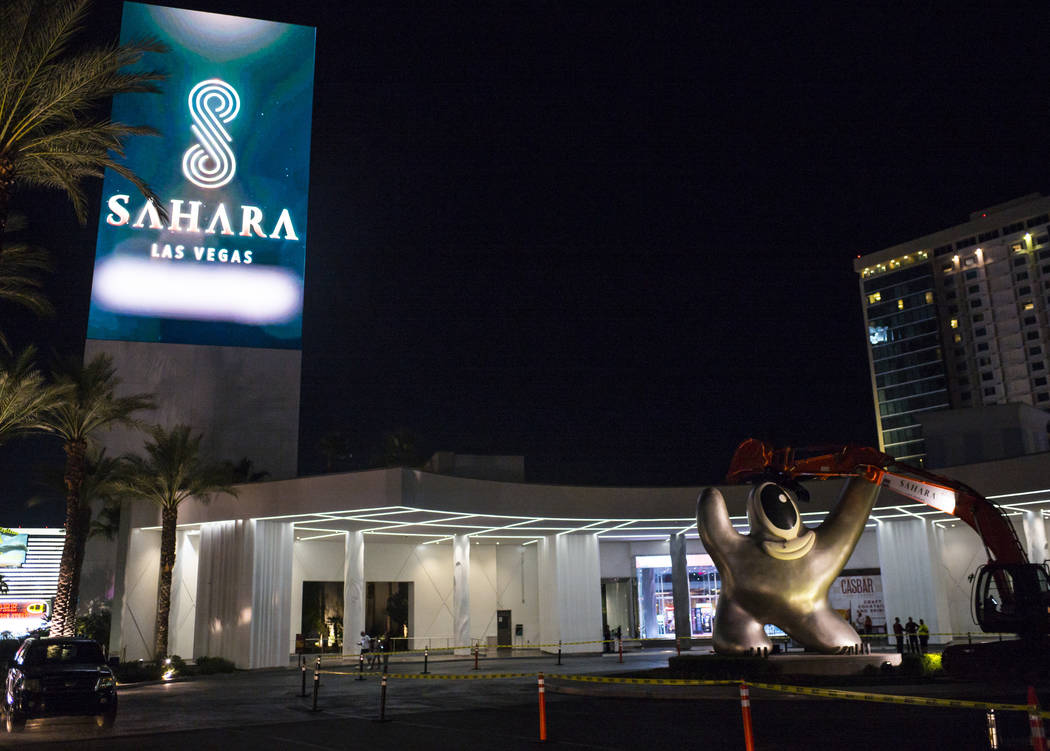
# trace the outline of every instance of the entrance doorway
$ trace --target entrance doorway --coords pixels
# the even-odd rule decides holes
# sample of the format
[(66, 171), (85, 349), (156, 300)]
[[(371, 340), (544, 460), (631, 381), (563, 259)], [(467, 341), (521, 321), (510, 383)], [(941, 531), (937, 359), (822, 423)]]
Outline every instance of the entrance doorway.
[(367, 582), (366, 589), (365, 630), (373, 638), (387, 637), (391, 651), (401, 651), (410, 649), (411, 635), (410, 615), (412, 608), (412, 582)]
[(510, 654), (512, 645), (511, 610), (497, 610), (497, 640), (498, 652), (502, 654)]
[(302, 593), (301, 630), (308, 650), (316, 649), (322, 651), (341, 648), (343, 635), (343, 581), (303, 581)]
[(619, 633), (626, 638), (638, 638), (638, 609), (637, 582), (631, 578), (604, 578), (601, 583), (602, 593), (602, 600), (603, 626), (608, 627), (612, 636)]

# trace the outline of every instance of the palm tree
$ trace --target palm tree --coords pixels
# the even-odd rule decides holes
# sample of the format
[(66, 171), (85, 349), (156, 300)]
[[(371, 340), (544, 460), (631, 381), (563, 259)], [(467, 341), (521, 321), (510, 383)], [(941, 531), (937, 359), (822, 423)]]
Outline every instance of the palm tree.
[(332, 472), (336, 462), (352, 458), (352, 446), (350, 436), (343, 431), (333, 430), (322, 436), (318, 443), (318, 448), (326, 460), (326, 472)]
[(134, 427), (138, 425), (134, 417), (137, 412), (155, 407), (151, 394), (116, 396), (120, 383), (109, 355), (100, 354), (85, 365), (69, 360), (56, 373), (55, 382), (67, 389), (66, 397), (42, 413), (39, 427), (61, 438), (66, 456), (63, 476), (66, 500), (65, 537), (51, 624), (51, 635), (73, 636), (79, 592), (80, 568), (87, 537), (89, 518), (85, 518), (82, 501), (88, 443), (98, 431), (119, 425)]
[(188, 425), (177, 425), (168, 430), (161, 426), (149, 428), (150, 439), (145, 444), (146, 458), (131, 454), (126, 457), (129, 468), (126, 486), (129, 495), (148, 500), (161, 506), (162, 522), (160, 560), (155, 633), (155, 656), (159, 660), (167, 656), (172, 573), (175, 565), (177, 516), (179, 505), (191, 497), (203, 503), (209, 502), (213, 493), (237, 494), (231, 483), (229, 469), (221, 464), (206, 462), (200, 455), (201, 434), (194, 435)]
[[(40, 315), (50, 315), (54, 308), (44, 295), (42, 273), (50, 271), (51, 266), (47, 251), (20, 240), (0, 242), (0, 302), (18, 305)], [(25, 228), (24, 216), (12, 212), (9, 218), (7, 228), (8, 232)], [(11, 351), (3, 331), (0, 330), (0, 347)]]
[(28, 348), (18, 356), (0, 364), (0, 445), (16, 434), (42, 429), (41, 415), (69, 395), (69, 386), (49, 384), (34, 364), (35, 352), (34, 348)]
[(239, 461), (235, 463), (229, 460), (223, 461), (223, 466), (228, 473), (231, 482), (236, 484), (261, 482), (270, 477), (270, 473), (265, 470), (256, 470), (253, 461), (247, 457), (242, 457)]
[[(45, 315), (53, 313), (53, 307), (42, 292), (43, 284), (40, 274), (51, 269), (48, 254), (42, 249), (24, 242), (12, 242), (0, 246), (0, 301), (19, 305), (39, 315)], [(6, 339), (2, 343), (6, 346)]]
[(420, 453), (418, 436), (412, 430), (402, 427), (385, 434), (383, 438), (383, 465), (389, 467), (417, 467), (423, 463)]
[[(84, 480), (81, 489), (81, 503), (84, 523), (88, 526), (85, 541), (89, 538), (99, 536), (113, 541), (119, 528), (120, 514), (120, 504), (125, 496), (125, 486), (126, 464), (123, 458), (107, 456), (104, 448), (90, 448), (86, 456)], [(91, 519), (91, 511), (94, 506), (98, 506), (98, 513)], [(78, 567), (82, 566), (82, 557), (78, 562)]]
[(75, 42), (84, 28), (90, 2), (86, 0), (8, 0), (4, 5), (0, 34), (0, 235), (4, 232), (11, 195), (19, 185), (57, 189), (67, 194), (80, 221), (86, 221), (88, 203), (83, 179), (100, 176), (107, 167), (131, 181), (147, 197), (156, 201), (156, 196), (140, 178), (116, 160), (123, 155), (123, 144), (130, 135), (156, 133), (153, 129), (100, 119), (97, 114), (115, 94), (159, 91), (155, 83), (166, 77), (158, 71), (122, 72), (125, 67), (137, 64), (144, 53), (166, 51), (155, 39), (90, 48)]

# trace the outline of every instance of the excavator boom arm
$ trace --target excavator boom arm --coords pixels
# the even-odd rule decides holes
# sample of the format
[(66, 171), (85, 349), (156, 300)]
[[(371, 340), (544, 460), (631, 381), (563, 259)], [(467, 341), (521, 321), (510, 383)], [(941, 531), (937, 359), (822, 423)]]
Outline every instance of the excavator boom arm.
[(913, 466), (899, 462), (891, 456), (869, 447), (847, 446), (816, 453), (812, 450), (784, 449), (774, 450), (757, 439), (749, 439), (741, 443), (734, 455), (726, 481), (731, 484), (738, 484), (762, 478), (784, 479), (796, 483), (802, 480), (850, 476), (861, 476), (905, 496), (957, 517), (975, 530), (985, 545), (990, 561), (1007, 564), (1028, 564), (1028, 559), (1012, 525), (1000, 507), (967, 485)]

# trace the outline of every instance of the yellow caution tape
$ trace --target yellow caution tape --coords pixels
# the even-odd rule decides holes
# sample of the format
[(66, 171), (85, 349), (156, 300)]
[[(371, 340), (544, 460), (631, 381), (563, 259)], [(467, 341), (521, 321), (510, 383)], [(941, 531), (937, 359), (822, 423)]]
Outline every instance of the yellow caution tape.
[[(904, 705), (953, 708), (992, 709), (1003, 711), (1018, 711), (1036, 714), (1044, 719), (1050, 719), (1050, 710), (1041, 710), (1029, 705), (909, 696), (774, 684), (726, 679), (666, 679), (613, 677), (544, 673), (544, 679), (592, 683), (636, 685), (695, 686), (718, 686), (746, 684), (750, 687), (784, 693), (848, 700)], [(538, 677), (538, 673), (480, 673), (476, 674), (386, 673), (387, 679), (440, 680), (475, 680), (529, 678)], [(344, 671), (324, 670), (325, 674), (379, 678), (383, 675), (377, 672), (363, 673), (356, 671)]]
[[(536, 677), (537, 673), (506, 673), (462, 674), (404, 673), (386, 673), (385, 676), (388, 680), (393, 679), (418, 679), (441, 680), (468, 680)], [(323, 670), (321, 674), (353, 676), (361, 675), (368, 678), (380, 678), (384, 675), (378, 672), (362, 673), (355, 671), (345, 671)]]
[(381, 677), (381, 673), (373, 671), (369, 672), (349, 671), (342, 671), (326, 669), (322, 668), (321, 675), (334, 675), (357, 676), (364, 678), (377, 678)]
[(735, 685), (741, 682), (736, 680), (714, 679), (664, 679), (607, 677), (559, 674), (550, 674), (544, 673), (545, 678), (579, 682), (627, 684), (640, 685), (675, 685), (686, 686), (709, 685)]
[(454, 680), (504, 679), (513, 678), (536, 677), (536, 673), (500, 673), (478, 674), (429, 674), (416, 673), (412, 674), (389, 674), (387, 678), (406, 679)]
[[(1036, 709), (1027, 705), (922, 697), (848, 691), (843, 690), (748, 682), (747, 686), (780, 692), (840, 699), (919, 706), (958, 708), (991, 709), (1006, 711), (1017, 711), (1030, 712)], [(1042, 710), (1037, 713), (1045, 719), (1050, 718), (1050, 711)]]
[[(616, 644), (617, 639), (607, 640), (569, 641), (520, 645), (522, 644), (510, 644), (484, 645), (476, 644), (453, 646), (435, 646), (422, 649), (385, 651), (374, 649), (365, 654), (389, 654), (394, 656), (401, 655), (432, 653), (444, 653), (459, 650), (472, 650), (476, 648), (480, 650), (491, 649), (531, 650), (548, 647), (570, 646), (608, 643), (609, 644)], [(635, 639), (623, 639), (624, 642), (641, 640)]]

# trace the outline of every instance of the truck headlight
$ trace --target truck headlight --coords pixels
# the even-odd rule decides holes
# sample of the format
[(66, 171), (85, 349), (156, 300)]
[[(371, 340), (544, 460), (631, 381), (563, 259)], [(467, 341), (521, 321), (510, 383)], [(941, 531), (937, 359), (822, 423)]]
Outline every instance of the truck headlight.
[(101, 675), (98, 680), (95, 687), (95, 691), (99, 691), (110, 690), (114, 688), (116, 684), (114, 677), (111, 675)]

